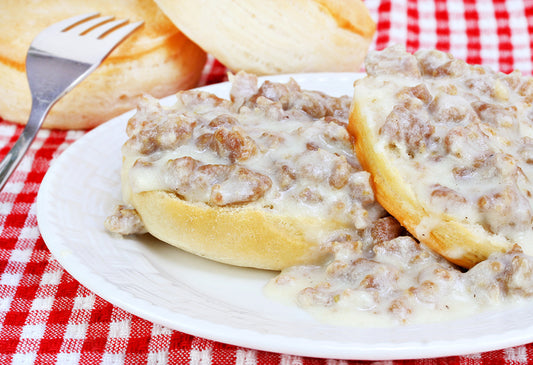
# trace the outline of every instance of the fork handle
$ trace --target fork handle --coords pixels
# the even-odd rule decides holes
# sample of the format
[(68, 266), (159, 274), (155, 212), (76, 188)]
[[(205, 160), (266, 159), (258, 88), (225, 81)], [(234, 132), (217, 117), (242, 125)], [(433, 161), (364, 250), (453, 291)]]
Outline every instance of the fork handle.
[(54, 102), (33, 97), (30, 115), (27, 123), (17, 141), (0, 163), (0, 190), (2, 190), (7, 181), (22, 159), (31, 144), (35, 138), (45, 118)]

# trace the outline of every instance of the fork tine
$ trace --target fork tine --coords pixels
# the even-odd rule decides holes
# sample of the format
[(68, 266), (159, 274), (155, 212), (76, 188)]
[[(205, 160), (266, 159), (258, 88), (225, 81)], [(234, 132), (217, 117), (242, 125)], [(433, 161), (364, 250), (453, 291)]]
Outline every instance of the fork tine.
[(99, 15), (99, 13), (97, 12), (91, 12), (93, 13), (84, 14), (75, 16), (53, 24), (46, 29), (48, 31), (53, 31), (60, 32), (78, 23), (95, 17)]
[[(124, 26), (118, 29), (108, 27), (113, 26), (123, 26), (124, 22), (111, 22), (112, 17), (96, 18), (100, 14), (95, 12), (89, 14), (79, 15), (52, 25), (36, 35), (31, 44), (26, 57), (26, 72), (30, 89), (32, 102), (30, 115), (25, 127), (16, 142), (8, 153), (0, 162), (0, 191), (4, 186), (8, 179), (16, 168), (34, 140), (51, 107), (62, 97), (89, 75), (122, 40), (144, 23), (142, 21)], [(107, 25), (107, 34), (112, 36), (100, 39), (93, 37), (80, 37), (81, 33), (70, 32), (70, 28), (90, 30), (97, 25), (104, 26), (102, 22), (110, 22), (115, 24)]]
[(116, 43), (118, 44), (121, 40), (128, 36), (129, 34), (141, 26), (145, 22), (141, 21), (137, 21), (139, 22), (132, 23), (119, 28), (113, 31), (106, 35), (103, 39), (111, 44)]
[(96, 38), (102, 37), (104, 35), (115, 28), (117, 28), (122, 25), (127, 23), (129, 21), (126, 19), (122, 19), (120, 20), (110, 21), (95, 28), (87, 34)]
[(89, 31), (93, 28), (105, 23), (108, 22), (114, 18), (113, 16), (106, 16), (104, 17), (96, 17), (88, 20), (72, 27), (73, 28), (68, 31), (72, 31), (78, 34), (82, 34)]

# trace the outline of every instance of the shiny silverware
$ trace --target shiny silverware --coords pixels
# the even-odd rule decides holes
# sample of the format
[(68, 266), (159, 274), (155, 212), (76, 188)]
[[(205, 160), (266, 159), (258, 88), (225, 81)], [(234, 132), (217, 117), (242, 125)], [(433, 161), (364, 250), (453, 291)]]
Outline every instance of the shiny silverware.
[(52, 25), (37, 35), (31, 44), (26, 59), (26, 72), (32, 97), (32, 103), (30, 115), (27, 123), (19, 138), (0, 164), (0, 191), (4, 187), (7, 181), (22, 159), (34, 139), (51, 107), (63, 96), (96, 69), (112, 50), (135, 30), (142, 25), (142, 21), (129, 24), (127, 19), (117, 20), (110, 16), (100, 17), (98, 13), (90, 13), (71, 18)]

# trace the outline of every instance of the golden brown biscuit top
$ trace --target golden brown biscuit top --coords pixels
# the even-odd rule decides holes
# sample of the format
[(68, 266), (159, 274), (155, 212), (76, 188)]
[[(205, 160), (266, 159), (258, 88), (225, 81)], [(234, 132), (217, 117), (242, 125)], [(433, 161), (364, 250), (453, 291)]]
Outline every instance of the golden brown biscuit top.
[(81, 1), (63, 1), (47, 0), (35, 1), (23, 0), (17, 1), (7, 0), (0, 2), (0, 62), (20, 70), (24, 69), (25, 56), (31, 42), (38, 33), (54, 23), (78, 15), (93, 12), (98, 12), (103, 16), (113, 16), (117, 19), (127, 18), (132, 22), (141, 20), (145, 22), (141, 31), (136, 32), (118, 47), (109, 57), (109, 61), (135, 57), (139, 54), (147, 52), (163, 43), (170, 37), (180, 32), (159, 9), (152, 1), (144, 0), (125, 0), (109, 1), (103, 0)]

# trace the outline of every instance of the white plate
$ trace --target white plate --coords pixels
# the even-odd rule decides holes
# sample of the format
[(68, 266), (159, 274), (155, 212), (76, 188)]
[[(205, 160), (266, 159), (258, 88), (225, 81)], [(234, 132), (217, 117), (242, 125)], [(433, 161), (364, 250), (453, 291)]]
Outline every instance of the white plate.
[[(351, 359), (388, 359), (421, 358), (464, 354), (504, 348), (533, 341), (533, 303), (515, 309), (484, 313), (458, 321), (436, 324), (409, 326), (390, 329), (377, 328), (363, 329), (331, 326), (319, 323), (299, 309), (276, 303), (263, 296), (262, 287), (276, 273), (227, 266), (199, 258), (147, 237), (131, 238), (118, 238), (107, 233), (103, 227), (104, 219), (121, 199), (119, 173), (121, 162), (120, 148), (126, 137), (124, 130), (131, 111), (94, 129), (72, 145), (54, 162), (42, 182), (37, 201), (39, 227), (46, 244), (65, 269), (85, 286), (110, 302), (140, 317), (186, 333), (230, 344), (263, 350), (306, 356)], [(334, 95), (351, 94), (353, 82), (359, 74), (312, 74), (292, 75), (304, 88), (320, 90)], [(230, 84), (224, 83), (203, 88), (222, 96), (227, 95)], [(287, 81), (287, 75), (269, 78), (276, 81)], [(162, 103), (171, 104), (175, 98), (164, 98)]]

